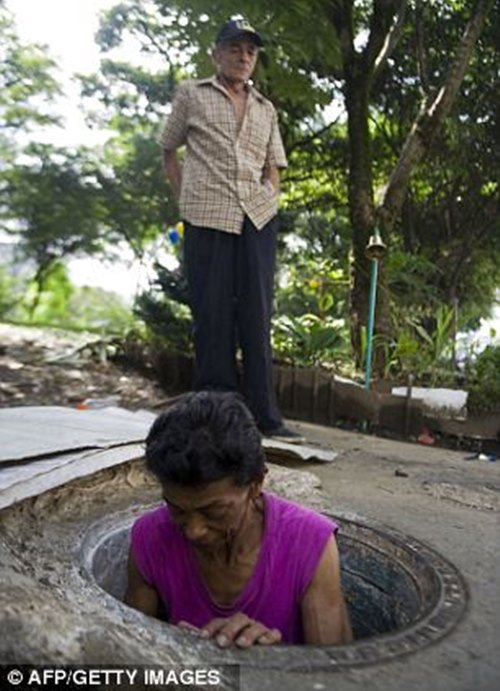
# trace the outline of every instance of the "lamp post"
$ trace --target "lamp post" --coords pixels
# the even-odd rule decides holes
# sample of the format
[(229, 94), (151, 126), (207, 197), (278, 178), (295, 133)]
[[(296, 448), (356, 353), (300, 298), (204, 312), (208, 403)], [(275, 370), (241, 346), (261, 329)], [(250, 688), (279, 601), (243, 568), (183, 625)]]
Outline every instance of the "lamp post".
[(376, 228), (373, 235), (369, 239), (368, 243), (365, 250), (365, 255), (371, 262), (371, 274), (369, 300), (367, 335), (367, 342), (365, 364), (365, 389), (369, 390), (371, 377), (372, 365), (373, 343), (374, 320), (375, 316), (376, 297), (378, 273), (378, 264), (385, 252), (386, 246), (382, 240), (379, 230)]

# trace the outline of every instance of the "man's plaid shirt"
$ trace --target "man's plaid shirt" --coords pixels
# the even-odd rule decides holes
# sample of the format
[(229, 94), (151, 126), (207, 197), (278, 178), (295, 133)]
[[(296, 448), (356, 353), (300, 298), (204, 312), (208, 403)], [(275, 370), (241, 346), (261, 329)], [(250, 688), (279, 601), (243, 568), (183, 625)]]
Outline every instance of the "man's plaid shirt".
[(171, 150), (187, 145), (183, 168), (180, 204), (181, 217), (194, 225), (240, 234), (245, 213), (259, 230), (277, 213), (277, 195), (269, 184), (263, 184), (263, 174), (268, 166), (286, 167), (287, 161), (277, 122), (275, 107), (250, 85), (244, 119), (238, 133), (234, 105), (224, 89), (214, 78), (185, 82), (178, 87), (170, 115), (166, 122), (160, 140), (162, 148)]

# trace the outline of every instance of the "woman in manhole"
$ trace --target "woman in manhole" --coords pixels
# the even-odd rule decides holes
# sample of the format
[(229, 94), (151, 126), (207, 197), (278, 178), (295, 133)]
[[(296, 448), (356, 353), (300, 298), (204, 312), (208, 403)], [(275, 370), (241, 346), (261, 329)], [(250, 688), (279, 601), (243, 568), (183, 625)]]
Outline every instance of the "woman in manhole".
[(205, 392), (189, 393), (156, 419), (146, 440), (146, 466), (160, 482), (165, 504), (139, 518), (133, 525), (125, 603), (149, 616), (166, 618), (171, 624), (186, 628), (202, 638), (213, 638), (220, 647), (248, 648), (254, 645), (291, 644), (344, 644), (353, 638), (340, 583), (339, 557), (335, 537), (337, 526), (323, 515), (262, 490), (266, 469), (260, 434), (248, 409), (235, 393)]

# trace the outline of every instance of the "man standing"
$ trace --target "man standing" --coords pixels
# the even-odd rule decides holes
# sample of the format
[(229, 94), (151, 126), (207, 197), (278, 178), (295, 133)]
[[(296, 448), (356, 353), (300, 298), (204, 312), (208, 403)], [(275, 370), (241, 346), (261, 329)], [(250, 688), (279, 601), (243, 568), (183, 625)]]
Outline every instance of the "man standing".
[[(237, 390), (236, 348), (240, 346), (243, 360), (243, 393), (263, 435), (290, 441), (300, 441), (298, 435), (284, 426), (274, 393), (270, 337), (280, 172), (287, 164), (274, 107), (249, 82), (257, 63), (259, 48), (264, 44), (258, 32), (244, 20), (229, 20), (219, 31), (213, 53), (216, 75), (207, 79), (183, 82), (178, 89), (161, 138), (165, 173), (178, 201), (185, 228), (184, 249), (190, 304), (193, 315), (197, 389)], [(183, 165), (177, 155), (177, 149), (186, 146)]]

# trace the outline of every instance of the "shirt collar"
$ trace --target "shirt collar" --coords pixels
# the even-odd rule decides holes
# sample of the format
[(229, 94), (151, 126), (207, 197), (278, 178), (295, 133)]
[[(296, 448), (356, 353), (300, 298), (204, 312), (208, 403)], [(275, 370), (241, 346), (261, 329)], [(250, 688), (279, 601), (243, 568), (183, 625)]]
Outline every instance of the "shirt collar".
[[(201, 79), (197, 81), (197, 85), (211, 85), (218, 89), (221, 88), (216, 75), (211, 75), (213, 76), (207, 78)], [(262, 102), (266, 99), (264, 97), (253, 85), (249, 84), (247, 85), (249, 94), (258, 100)]]

